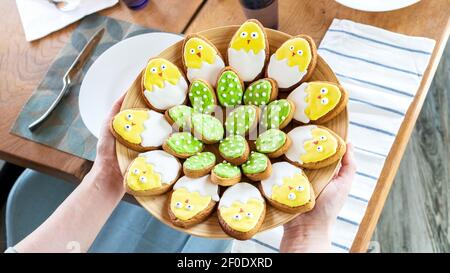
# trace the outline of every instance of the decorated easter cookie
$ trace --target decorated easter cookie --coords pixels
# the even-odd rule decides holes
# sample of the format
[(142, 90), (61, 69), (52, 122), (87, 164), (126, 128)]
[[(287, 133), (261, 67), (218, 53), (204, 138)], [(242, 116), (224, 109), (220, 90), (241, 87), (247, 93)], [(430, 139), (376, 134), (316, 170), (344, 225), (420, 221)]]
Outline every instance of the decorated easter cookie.
[(266, 73), (267, 76), (274, 79), (277, 83), (279, 88), (288, 90), (294, 87), (299, 83), (307, 80), (311, 75), (316, 65), (317, 55), (315, 44), (311, 37), (304, 35), (299, 35), (288, 40), (282, 44), (270, 58)]
[(181, 165), (177, 158), (161, 150), (155, 150), (140, 154), (131, 162), (124, 176), (124, 185), (127, 192), (136, 196), (148, 196), (161, 194), (167, 192), (175, 181), (178, 179), (181, 171)]
[(243, 136), (237, 135), (230, 135), (221, 141), (219, 145), (219, 151), (221, 156), (226, 160), (236, 165), (239, 165), (247, 161), (249, 153), (249, 148), (248, 144), (246, 140)]
[(213, 44), (203, 36), (196, 34), (191, 34), (184, 39), (183, 48), (183, 64), (186, 70), (187, 77), (190, 82), (192, 82), (196, 79), (201, 79), (214, 86), (220, 71), (225, 65), (219, 52)]
[(266, 207), (264, 199), (256, 187), (246, 182), (241, 182), (227, 189), (222, 196), (218, 208), (218, 214), (219, 222), (224, 232), (233, 237), (240, 240), (245, 240), (249, 239), (258, 232), (265, 218)]
[(161, 58), (152, 58), (148, 63), (143, 74), (142, 81), (142, 92), (144, 100), (149, 107), (160, 112), (164, 111), (176, 105), (180, 105), (185, 101), (188, 89), (188, 85), (184, 77), (176, 65), (165, 59)]
[(233, 69), (229, 67), (225, 67), (221, 72), (217, 80), (217, 94), (219, 102), (222, 106), (228, 107), (235, 106), (241, 104), (243, 94), (244, 86), (242, 82), (239, 78), (237, 73)]
[(191, 133), (187, 132), (176, 132), (171, 135), (163, 144), (163, 149), (167, 152), (179, 158), (187, 158), (203, 150), (203, 143), (192, 135)]
[(213, 112), (216, 105), (216, 98), (215, 93), (211, 85), (206, 82), (202, 80), (194, 80), (191, 84), (189, 90), (189, 99), (194, 110), (199, 113), (209, 113)]
[(178, 105), (166, 110), (165, 115), (166, 120), (173, 126), (176, 131), (182, 131), (182, 130), (190, 127), (191, 121), (191, 117), (193, 113), (193, 109), (191, 107), (184, 105)]
[(304, 123), (309, 123), (311, 122), (320, 124), (331, 120), (344, 110), (348, 100), (348, 93), (340, 86), (330, 82), (321, 82), (317, 81), (313, 82), (303, 83), (291, 92), (287, 98), (295, 103), (296, 109), (294, 116), (294, 120)]
[(255, 142), (257, 151), (263, 153), (267, 154), (267, 156), (271, 158), (275, 158), (280, 156), (284, 154), (291, 145), (291, 141), (289, 137), (282, 131), (278, 129), (270, 129), (260, 134)]
[(162, 145), (164, 141), (172, 132), (172, 128), (168, 122), (164, 119), (164, 115), (161, 114), (152, 110), (140, 109), (128, 109), (122, 111), (115, 115), (111, 122), (111, 132), (120, 143), (131, 149), (138, 151), (146, 151), (153, 150)]
[(194, 135), (205, 143), (210, 144), (215, 143), (222, 139), (224, 134), (224, 130), (221, 121), (216, 118), (210, 115), (197, 113), (194, 113), (192, 117), (192, 126), (194, 133)]
[(252, 151), (249, 158), (241, 167), (244, 174), (251, 180), (256, 181), (261, 181), (259, 180), (265, 179), (270, 176), (271, 172), (271, 163), (267, 156), (264, 154)]
[(313, 125), (309, 125), (305, 126), (300, 126), (295, 128), (288, 133), (289, 138), (292, 140), (292, 144), (285, 154), (286, 159), (295, 165), (310, 169), (316, 169), (325, 167), (341, 159), (345, 153), (346, 147), (345, 142), (335, 133), (326, 127)]
[(205, 220), (214, 210), (215, 205), (219, 200), (218, 189), (219, 191), (218, 185), (211, 182), (209, 175), (197, 178), (190, 178), (186, 176), (181, 177), (175, 184), (172, 192), (169, 197), (168, 208), (169, 216), (172, 223), (177, 226), (187, 228), (197, 224)]
[(276, 100), (270, 103), (263, 109), (261, 119), (261, 123), (264, 128), (277, 128), (281, 129), (287, 126), (292, 119), (295, 111), (295, 106), (293, 102), (289, 100), (285, 99), (279, 99), (281, 100)]
[(257, 127), (260, 111), (258, 107), (249, 105), (245, 105), (237, 108), (229, 113), (226, 119), (225, 126), (228, 134), (245, 135)]
[(276, 208), (288, 213), (301, 213), (309, 211), (314, 207), (315, 201), (315, 196), (314, 191), (305, 173), (299, 168), (287, 162), (279, 162), (272, 165), (272, 175), (268, 178), (261, 181), (260, 187), (261, 191), (268, 201)]
[(239, 167), (231, 164), (228, 162), (224, 161), (224, 162), (217, 164), (212, 170), (211, 174), (211, 178), (212, 182), (222, 186), (230, 186), (235, 184), (239, 182), (241, 178), (241, 171)]
[(186, 176), (194, 178), (203, 176), (209, 173), (214, 166), (216, 161), (216, 158), (214, 154), (210, 152), (202, 152), (187, 158), (183, 164), (183, 171)]
[(278, 91), (277, 87), (276, 82), (269, 78), (265, 78), (254, 82), (249, 85), (244, 94), (243, 100), (244, 104), (251, 105), (261, 106), (262, 105), (266, 105), (277, 97)]
[(228, 64), (235, 69), (243, 81), (248, 82), (252, 81), (262, 73), (265, 63), (269, 53), (269, 45), (264, 28), (258, 20), (250, 19), (242, 24), (232, 38), (228, 50)]

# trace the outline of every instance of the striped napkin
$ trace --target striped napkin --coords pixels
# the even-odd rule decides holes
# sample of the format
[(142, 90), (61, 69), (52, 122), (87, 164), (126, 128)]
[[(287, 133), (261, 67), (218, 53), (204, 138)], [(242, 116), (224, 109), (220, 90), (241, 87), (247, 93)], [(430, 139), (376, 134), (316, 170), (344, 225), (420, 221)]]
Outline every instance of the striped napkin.
[[(350, 96), (348, 106), (350, 122), (348, 139), (355, 147), (355, 158), (358, 168), (357, 175), (347, 200), (335, 223), (332, 233), (332, 252), (348, 252), (352, 244), (361, 222), (383, 166), (407, 111), (417, 91), (430, 58), (435, 44), (435, 40), (419, 37), (413, 37), (391, 32), (371, 26), (357, 23), (347, 20), (334, 19), (319, 47), (318, 52), (331, 67)], [(260, 234), (247, 241), (234, 241), (232, 252), (278, 252), (283, 230), (281, 226), (277, 228)]]

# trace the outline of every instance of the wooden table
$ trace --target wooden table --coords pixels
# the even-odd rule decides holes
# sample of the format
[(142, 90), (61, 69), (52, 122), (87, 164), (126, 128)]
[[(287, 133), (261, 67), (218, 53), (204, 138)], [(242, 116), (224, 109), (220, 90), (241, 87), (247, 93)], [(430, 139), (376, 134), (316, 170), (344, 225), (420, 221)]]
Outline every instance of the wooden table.
[[(405, 34), (428, 37), (436, 40), (436, 46), (416, 96), (397, 135), (394, 147), (389, 154), (351, 250), (355, 252), (362, 252), (366, 250), (388, 194), (409, 138), (420, 111), (450, 32), (450, 0), (424, 0), (410, 7), (392, 12), (378, 13), (361, 12), (344, 7), (331, 0), (279, 0), (279, 29), (289, 34), (308, 33), (319, 43), (333, 18), (344, 18)], [(43, 76), (50, 63), (61, 47), (65, 44), (76, 24), (68, 27), (36, 42), (30, 43), (25, 41), (16, 7), (13, 0), (5, 0), (0, 3), (0, 24), (8, 27), (0, 33), (0, 107), (4, 116), (0, 128), (0, 158), (19, 165), (35, 169), (74, 181), (79, 181), (91, 167), (90, 162), (21, 138), (9, 134), (9, 130), (21, 108)], [(128, 10), (123, 4), (101, 12), (101, 14), (155, 28), (165, 31), (190, 33), (218, 26), (241, 23), (246, 20), (237, 0), (215, 0), (203, 1), (199, 0), (183, 1), (182, 6), (175, 0), (151, 1), (146, 9), (136, 12)]]

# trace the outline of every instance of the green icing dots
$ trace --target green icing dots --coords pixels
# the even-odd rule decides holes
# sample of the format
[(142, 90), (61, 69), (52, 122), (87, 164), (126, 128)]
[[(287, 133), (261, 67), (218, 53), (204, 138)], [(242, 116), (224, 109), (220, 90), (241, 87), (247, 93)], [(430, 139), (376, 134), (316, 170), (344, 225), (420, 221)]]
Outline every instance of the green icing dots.
[(223, 106), (227, 107), (230, 106), (235, 106), (241, 104), (242, 97), (243, 93), (243, 88), (240, 80), (236, 73), (232, 71), (228, 70), (222, 73), (219, 78), (217, 85), (217, 91), (219, 103)]
[(268, 80), (262, 79), (252, 83), (247, 89), (244, 94), (243, 101), (244, 99), (244, 104), (251, 105), (258, 105), (256, 106), (264, 105), (268, 104), (270, 99), (272, 90), (272, 86), (270, 82)]
[(233, 165), (227, 162), (217, 164), (213, 169), (213, 172), (218, 176), (224, 178), (233, 178), (239, 176), (241, 172), (239, 167)]
[(214, 164), (216, 159), (214, 154), (210, 152), (203, 152), (197, 154), (190, 157), (183, 163), (184, 167), (190, 170), (201, 170), (206, 168)]
[(214, 92), (209, 85), (201, 80), (194, 80), (191, 85), (189, 91), (189, 99), (195, 111), (201, 113), (210, 113), (214, 111), (215, 103), (215, 99), (213, 93)]
[(191, 155), (195, 154), (199, 152), (203, 149), (203, 143), (188, 132), (176, 132), (178, 133), (173, 133), (167, 140), (167, 145), (174, 151), (179, 154), (191, 154)]
[(219, 150), (222, 155), (227, 158), (237, 158), (243, 156), (247, 147), (245, 138), (239, 135), (231, 135), (226, 138), (220, 142), (219, 146)]
[[(202, 139), (205, 139), (211, 141), (218, 141), (222, 139), (224, 134), (224, 130), (221, 122), (216, 118), (212, 116), (206, 114), (194, 113), (192, 116), (192, 125), (195, 133), (200, 134)], [(199, 137), (198, 135), (195, 136)]]
[(228, 114), (225, 124), (226, 129), (229, 134), (243, 135), (248, 132), (256, 120), (256, 109), (252, 106), (240, 106)]
[(291, 110), (291, 106), (287, 99), (282, 99), (280, 100), (276, 100), (270, 103), (265, 107), (263, 111), (261, 120), (262, 124), (265, 128), (279, 128), (279, 127), (288, 116)]
[(271, 153), (279, 149), (285, 144), (286, 140), (286, 134), (282, 131), (278, 129), (270, 129), (265, 132), (259, 135), (256, 141), (256, 150), (262, 153)]
[(185, 128), (189, 125), (191, 116), (194, 110), (190, 107), (185, 105), (179, 105), (173, 107), (169, 109), (169, 115), (176, 125), (180, 127), (180, 129)]
[(244, 174), (254, 174), (263, 172), (267, 169), (268, 159), (266, 155), (256, 152), (252, 152), (247, 162), (246, 162), (241, 166)]

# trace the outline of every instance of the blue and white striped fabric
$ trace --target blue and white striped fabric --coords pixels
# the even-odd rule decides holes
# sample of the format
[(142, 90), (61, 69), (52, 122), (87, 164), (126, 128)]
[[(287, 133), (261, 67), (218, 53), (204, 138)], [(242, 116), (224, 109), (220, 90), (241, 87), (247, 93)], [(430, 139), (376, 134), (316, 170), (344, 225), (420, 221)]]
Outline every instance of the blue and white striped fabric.
[[(350, 120), (349, 133), (349, 141), (355, 146), (355, 156), (358, 167), (357, 175), (346, 203), (341, 211), (333, 228), (332, 239), (332, 251), (341, 252), (348, 252), (352, 244), (361, 222), (383, 166), (407, 111), (419, 87), (423, 74), (426, 69), (436, 41), (427, 38), (413, 37), (391, 32), (382, 29), (345, 20), (335, 19), (332, 23), (320, 45), (318, 51), (331, 67), (350, 96), (348, 107)], [(279, 246), (283, 232), (282, 226), (278, 228), (259, 234), (251, 240), (243, 242), (236, 241), (233, 246), (233, 252), (278, 252)]]

